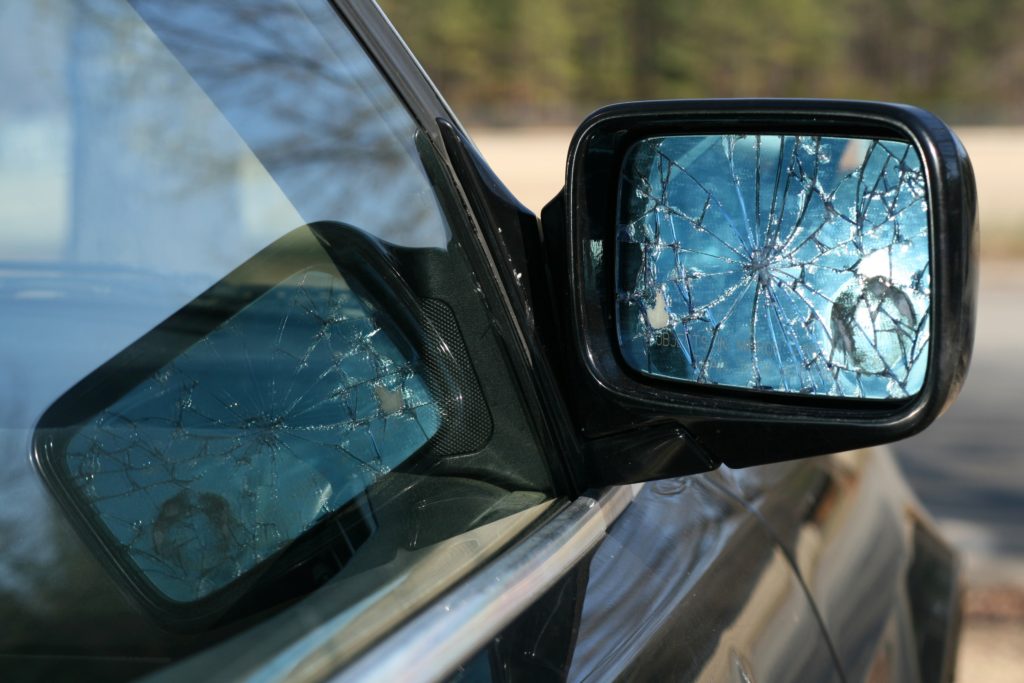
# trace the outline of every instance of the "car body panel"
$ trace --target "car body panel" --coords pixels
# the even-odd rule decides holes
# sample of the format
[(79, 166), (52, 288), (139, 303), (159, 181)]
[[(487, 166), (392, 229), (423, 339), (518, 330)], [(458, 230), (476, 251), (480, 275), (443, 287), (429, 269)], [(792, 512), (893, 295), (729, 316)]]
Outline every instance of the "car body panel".
[(810, 600), (786, 556), (758, 517), (722, 490), (718, 473), (650, 482), (614, 525), (592, 559), (569, 680), (598, 680), (620, 678), (637, 680), (834, 681), (842, 680)]
[(947, 681), (951, 679), (955, 644), (957, 564), (947, 546), (931, 537), (932, 547), (914, 540), (914, 529), (930, 523), (884, 449), (867, 449), (802, 461), (649, 482), (612, 526), (596, 551), (566, 574), (564, 581), (495, 638), (487, 653), (467, 662), (455, 679), (475, 680), (486, 670), (491, 680), (515, 680), (525, 672), (573, 680), (737, 680)]
[[(934, 663), (934, 655), (924, 655), (916, 644), (930, 627), (911, 605), (925, 602), (945, 625), (955, 621), (959, 567), (951, 550), (943, 543), (924, 552), (914, 538), (920, 534), (935, 537), (929, 518), (906, 484), (888, 449), (876, 448), (744, 470), (724, 470), (729, 486), (762, 518), (791, 557), (817, 607), (849, 680), (944, 680), (951, 677), (952, 661)], [(922, 561), (942, 577), (943, 588), (936, 591), (914, 576)]]

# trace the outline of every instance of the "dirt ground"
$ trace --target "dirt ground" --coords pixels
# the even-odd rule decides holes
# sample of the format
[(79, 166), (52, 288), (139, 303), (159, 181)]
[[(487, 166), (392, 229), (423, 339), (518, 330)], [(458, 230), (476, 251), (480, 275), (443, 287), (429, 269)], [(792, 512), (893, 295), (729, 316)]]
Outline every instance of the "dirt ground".
[[(1014, 564), (1007, 563), (1008, 572), (968, 573), (976, 585), (969, 585), (965, 601), (965, 618), (958, 657), (956, 683), (1024, 683), (1024, 577)], [(983, 233), (983, 254), (988, 258), (999, 257), (1001, 262), (990, 264), (997, 268), (1024, 269), (1024, 260), (1007, 262), (1005, 257), (1024, 257), (1024, 198), (1015, 169), (1019, 159), (1024, 157), (1024, 128), (965, 128), (957, 130), (973, 161), (977, 180)], [(527, 207), (537, 212), (557, 193), (564, 183), (567, 152), (573, 128), (471, 129), (473, 139), (498, 175)], [(954, 543), (961, 544), (969, 567), (972, 562), (971, 538), (949, 533)], [(956, 520), (940, 520), (940, 524), (956, 531)]]
[(957, 683), (985, 682), (990, 683), (1021, 683), (1024, 679), (1024, 591), (1019, 587), (990, 587), (969, 588), (965, 603), (964, 626), (961, 637), (956, 676)]

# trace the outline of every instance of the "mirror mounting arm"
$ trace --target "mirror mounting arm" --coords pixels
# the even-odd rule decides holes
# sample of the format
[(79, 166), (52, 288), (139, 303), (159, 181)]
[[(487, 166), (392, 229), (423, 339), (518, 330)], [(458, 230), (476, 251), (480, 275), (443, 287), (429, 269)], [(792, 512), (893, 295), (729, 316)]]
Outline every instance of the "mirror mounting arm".
[(722, 464), (715, 459), (682, 428), (674, 424), (661, 424), (598, 439), (588, 442), (585, 455), (587, 460), (587, 482), (590, 487), (598, 487), (636, 483), (662, 478), (683, 476), (713, 471)]

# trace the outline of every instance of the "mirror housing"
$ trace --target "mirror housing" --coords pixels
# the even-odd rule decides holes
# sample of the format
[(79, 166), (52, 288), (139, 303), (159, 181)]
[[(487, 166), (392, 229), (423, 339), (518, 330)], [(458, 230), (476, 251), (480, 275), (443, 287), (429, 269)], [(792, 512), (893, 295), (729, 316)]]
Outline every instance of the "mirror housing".
[[(952, 131), (933, 114), (908, 106), (865, 102), (802, 100), (690, 100), (625, 103), (604, 108), (590, 115), (578, 129), (570, 146), (565, 190), (543, 211), (544, 234), (555, 298), (563, 303), (558, 342), (564, 350), (563, 376), (574, 417), (586, 444), (587, 472), (592, 485), (626, 483), (709, 470), (718, 466), (743, 467), (869, 446), (905, 438), (925, 428), (952, 403), (966, 377), (973, 339), (977, 275), (977, 206), (973, 170), (963, 146)], [(891, 140), (908, 143), (920, 158), (927, 204), (931, 290), (929, 351), (921, 390), (907, 397), (883, 400), (762, 390), (704, 382), (682, 382), (638, 371), (620, 349), (616, 243), (619, 227), (621, 174), (629, 152), (639, 141), (662, 137), (691, 136), (810, 136)]]

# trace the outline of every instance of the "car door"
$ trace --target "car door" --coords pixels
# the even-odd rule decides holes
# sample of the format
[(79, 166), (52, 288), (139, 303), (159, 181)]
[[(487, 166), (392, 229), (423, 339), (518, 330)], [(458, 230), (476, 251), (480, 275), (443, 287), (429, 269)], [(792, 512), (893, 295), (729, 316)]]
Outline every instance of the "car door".
[(540, 235), (536, 219), (508, 196), (372, 2), (338, 7), (311, 0), (205, 4), (93, 0), (65, 6), (17, 3), (5, 7), (5, 64), (32, 64), (6, 76), (12, 93), (2, 123), (11, 150), (5, 161), (4, 360), (4, 576), (5, 632), (0, 666), (18, 679), (237, 678), (320, 680), (327, 678), (603, 679), (612, 677), (735, 680), (840, 679), (832, 649), (798, 574), (772, 533), (717, 474), (580, 492), (579, 454), (545, 345), (545, 283), (537, 268)]
[(457, 670), (451, 680), (679, 680), (762, 681), (844, 680), (809, 599), (783, 552), (756, 516), (727, 492), (719, 474), (651, 482), (633, 491), (634, 500), (608, 528), (607, 535), (520, 616)]

